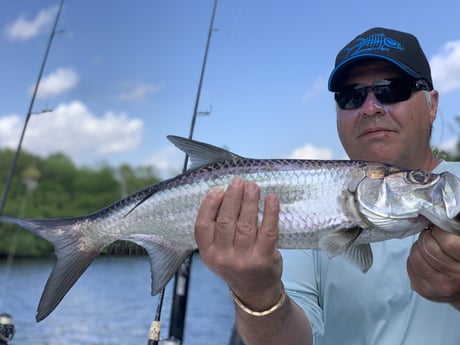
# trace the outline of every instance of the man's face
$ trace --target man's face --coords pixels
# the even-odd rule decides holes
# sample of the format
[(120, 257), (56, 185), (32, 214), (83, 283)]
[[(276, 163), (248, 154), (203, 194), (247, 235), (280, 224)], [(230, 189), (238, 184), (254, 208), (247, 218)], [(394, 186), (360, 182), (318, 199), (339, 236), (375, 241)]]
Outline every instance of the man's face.
[[(384, 162), (398, 165), (405, 168), (421, 168), (430, 169), (427, 162), (431, 154), (429, 143), (430, 139), (430, 128), (436, 116), (438, 97), (437, 91), (431, 91), (432, 97), (432, 105), (428, 105), (424, 93), (420, 91), (414, 91), (409, 99), (397, 103), (381, 104), (369, 88), (367, 97), (363, 104), (357, 109), (346, 110), (337, 108), (337, 129), (342, 144), (350, 159)], [(370, 85), (377, 81), (391, 78), (402, 77), (403, 73), (391, 64), (385, 61), (376, 60), (358, 64), (352, 67), (343, 81), (341, 85), (356, 84)]]

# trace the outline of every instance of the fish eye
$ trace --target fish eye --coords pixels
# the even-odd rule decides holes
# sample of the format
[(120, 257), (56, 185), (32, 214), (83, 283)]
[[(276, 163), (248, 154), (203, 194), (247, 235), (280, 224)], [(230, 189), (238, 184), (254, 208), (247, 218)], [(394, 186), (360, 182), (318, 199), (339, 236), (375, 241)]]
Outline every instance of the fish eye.
[(429, 182), (431, 180), (432, 174), (426, 171), (422, 170), (411, 170), (413, 171), (409, 171), (407, 176), (409, 181), (410, 182), (420, 184), (425, 184)]

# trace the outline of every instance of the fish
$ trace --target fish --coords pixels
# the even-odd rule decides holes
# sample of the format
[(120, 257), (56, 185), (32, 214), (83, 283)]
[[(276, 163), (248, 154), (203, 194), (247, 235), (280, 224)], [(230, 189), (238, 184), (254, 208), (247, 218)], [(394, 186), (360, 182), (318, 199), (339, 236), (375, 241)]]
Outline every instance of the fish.
[(262, 218), (263, 200), (267, 194), (276, 194), (280, 202), (278, 249), (323, 249), (331, 258), (343, 255), (365, 273), (372, 265), (372, 252), (371, 243), (415, 234), (434, 224), (449, 232), (460, 235), (460, 180), (449, 172), (437, 174), (422, 170), (407, 170), (389, 164), (351, 160), (254, 159), (241, 156), (227, 150), (202, 142), (171, 135), (167, 138), (190, 157), (190, 167), (183, 173), (145, 188), (91, 214), (77, 217), (48, 219), (23, 219), (5, 216), (0, 217), (0, 222), (15, 223), (54, 244), (56, 263), (46, 283), (37, 309), (36, 320), (41, 321), (53, 311), (87, 268), (105, 247), (118, 240), (130, 241), (144, 248), (150, 261), (152, 295), (159, 293), (167, 284), (187, 257), (197, 250), (194, 234), (195, 221), (201, 202), (212, 188), (225, 188), (234, 177), (256, 182), (260, 187), (259, 223)]

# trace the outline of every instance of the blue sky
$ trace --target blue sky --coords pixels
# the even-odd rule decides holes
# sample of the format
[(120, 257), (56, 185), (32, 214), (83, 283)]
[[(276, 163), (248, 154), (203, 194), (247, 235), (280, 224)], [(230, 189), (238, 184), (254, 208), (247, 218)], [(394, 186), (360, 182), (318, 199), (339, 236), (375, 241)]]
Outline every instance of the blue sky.
[[(460, 115), (460, 34), (458, 28), (458, 0), (447, 0), (437, 4), (428, 1), (408, 2), (391, 0), (384, 2), (355, 1), (257, 0), (219, 0), (217, 9), (199, 106), (199, 112), (210, 112), (209, 116), (198, 116), (194, 138), (220, 146), (224, 146), (241, 155), (260, 158), (296, 156), (306, 158), (341, 159), (346, 157), (337, 138), (335, 123), (335, 105), (326, 85), (337, 52), (356, 35), (372, 26), (384, 26), (414, 33), (419, 39), (431, 64), (435, 87), (441, 92), (439, 113), (432, 139), (432, 145), (445, 148), (457, 140), (460, 128), (454, 118)], [(24, 143), (25, 150), (44, 156), (57, 151), (64, 152), (77, 163), (91, 166), (104, 162), (114, 165), (128, 163), (134, 166), (152, 164), (165, 177), (180, 172), (183, 155), (166, 140), (168, 134), (188, 136), (198, 85), (214, 0), (66, 0), (45, 68), (40, 89), (33, 110), (37, 113), (47, 108), (54, 111), (32, 116)], [(0, 91), (0, 147), (16, 147), (60, 0), (22, 0), (5, 2), (0, 11)]]

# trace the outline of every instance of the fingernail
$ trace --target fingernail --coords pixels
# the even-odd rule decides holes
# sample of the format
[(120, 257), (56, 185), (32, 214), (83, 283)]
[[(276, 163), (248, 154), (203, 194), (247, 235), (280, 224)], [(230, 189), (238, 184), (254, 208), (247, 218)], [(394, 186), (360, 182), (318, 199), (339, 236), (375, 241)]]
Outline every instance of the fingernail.
[(246, 191), (247, 192), (251, 194), (253, 194), (257, 192), (258, 188), (258, 186), (254, 183), (248, 183), (245, 185)]
[(278, 197), (276, 195), (272, 194), (268, 194), (266, 197), (266, 199), (267, 203), (271, 206), (278, 206), (279, 202)]
[(235, 177), (237, 178), (233, 178), (230, 184), (231, 184), (232, 187), (239, 187), (243, 184), (243, 180), (241, 178)]
[(213, 188), (209, 191), (208, 195), (213, 196), (211, 197), (216, 197), (221, 195), (224, 191), (222, 188), (216, 187), (214, 188)]

